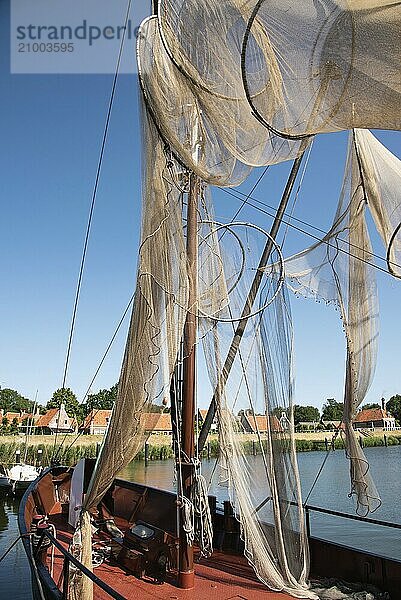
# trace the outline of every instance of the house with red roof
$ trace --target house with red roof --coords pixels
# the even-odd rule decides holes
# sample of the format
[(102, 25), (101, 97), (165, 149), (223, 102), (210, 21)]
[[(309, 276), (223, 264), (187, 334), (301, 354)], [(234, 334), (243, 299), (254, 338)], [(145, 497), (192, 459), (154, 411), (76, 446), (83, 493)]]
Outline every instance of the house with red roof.
[(269, 430), (269, 420), (272, 431), (279, 432), (283, 430), (282, 426), (279, 419), (275, 415), (271, 415), (269, 418), (265, 415), (254, 415), (250, 413), (245, 412), (241, 412), (240, 416), (241, 418), (241, 426), (244, 432), (253, 434), (258, 433), (267, 433)]
[(69, 417), (65, 409), (65, 405), (61, 404), (60, 408), (49, 409), (45, 414), (40, 416), (36, 422), (36, 431), (41, 429), (43, 433), (72, 433), (75, 429), (75, 420)]
[(169, 413), (143, 413), (141, 417), (142, 423), (146, 431), (153, 434), (166, 435), (172, 435), (172, 431), (171, 416)]
[(7, 412), (1, 415), (2, 419), (6, 419), (9, 425), (13, 423), (15, 419), (18, 424), (18, 425), (22, 422), (24, 413), (16, 412)]
[(93, 409), (85, 418), (84, 422), (79, 429), (84, 430), (84, 433), (92, 435), (102, 435), (106, 432), (111, 416), (112, 410), (104, 409)]
[[(112, 410), (103, 410), (93, 409), (86, 417), (83, 424), (81, 425), (80, 430), (84, 430), (84, 433), (94, 435), (100, 435), (105, 434), (112, 415)], [(149, 413), (151, 412), (141, 414), (141, 423), (146, 431), (154, 434), (171, 435), (172, 433), (171, 417), (169, 413)]]
[(383, 402), (383, 408), (377, 408), (363, 409), (359, 411), (353, 421), (353, 425), (354, 429), (370, 429), (381, 428), (387, 430), (391, 430), (396, 428), (395, 418), (388, 413)]
[(23, 411), (17, 412), (5, 412), (2, 408), (0, 411), (0, 421), (6, 418), (8, 426), (17, 423), (19, 431), (24, 432), (27, 427), (31, 427), (35, 425), (40, 416), (38, 411), (36, 414), (31, 413), (27, 413)]

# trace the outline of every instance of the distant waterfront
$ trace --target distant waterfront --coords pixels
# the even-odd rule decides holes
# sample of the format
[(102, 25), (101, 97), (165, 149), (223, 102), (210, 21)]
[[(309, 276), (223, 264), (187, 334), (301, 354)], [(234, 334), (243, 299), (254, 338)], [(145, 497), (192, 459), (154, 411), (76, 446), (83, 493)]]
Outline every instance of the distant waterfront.
[[(78, 437), (74, 434), (69, 434), (62, 447), (67, 450), (58, 454), (62, 464), (73, 465), (81, 458), (85, 457), (90, 458), (95, 456), (103, 439), (102, 435), (85, 435)], [(344, 441), (339, 435), (333, 444), (333, 432), (323, 431), (319, 432), (309, 432), (295, 433), (296, 452), (322, 451), (330, 449), (339, 450), (344, 449)], [(42, 465), (48, 465), (52, 454), (55, 440), (55, 435), (30, 436), (26, 455), (28, 463), (37, 464), (39, 460)], [(150, 435), (147, 444), (146, 453), (144, 448), (135, 459), (140, 461), (146, 458), (150, 461), (172, 459), (173, 455), (171, 435)], [(396, 446), (401, 445), (401, 430), (387, 431), (377, 429), (373, 432), (356, 432), (360, 443), (364, 448), (386, 446)], [(16, 450), (20, 451), (21, 461), (25, 454), (25, 441), (23, 436), (0, 436), (0, 463), (7, 464), (15, 462)], [(244, 451), (248, 455), (256, 455), (261, 452), (256, 434), (239, 434), (241, 439)], [(203, 458), (215, 458), (219, 451), (217, 435), (211, 435), (203, 453)], [(58, 436), (57, 445), (61, 442), (64, 436)]]

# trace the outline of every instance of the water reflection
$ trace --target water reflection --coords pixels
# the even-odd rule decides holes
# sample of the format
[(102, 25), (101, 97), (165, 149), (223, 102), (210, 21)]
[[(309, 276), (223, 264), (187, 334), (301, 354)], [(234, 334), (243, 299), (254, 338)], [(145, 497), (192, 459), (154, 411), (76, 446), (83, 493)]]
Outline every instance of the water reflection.
[[(32, 600), (31, 585), (31, 576), (28, 563), (21, 540), (16, 545), (12, 550), (0, 564), (0, 582), (1, 598), (5, 598), (9, 597), (15, 600)], [(11, 497), (3, 497), (0, 497), (0, 555), (2, 555), (19, 536), (17, 520), (19, 501)]]

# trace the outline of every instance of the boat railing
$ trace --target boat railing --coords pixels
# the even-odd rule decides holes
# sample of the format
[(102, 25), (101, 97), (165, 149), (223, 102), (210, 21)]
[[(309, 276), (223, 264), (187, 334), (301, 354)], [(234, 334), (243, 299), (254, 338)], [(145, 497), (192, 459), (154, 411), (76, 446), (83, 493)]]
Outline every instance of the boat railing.
[[(401, 529), (401, 523), (394, 523), (387, 521), (376, 519), (369, 517), (365, 517), (348, 513), (345, 513), (338, 511), (306, 504), (304, 507), (305, 511), (306, 525), (308, 537), (309, 539), (311, 537), (310, 518), (310, 513), (315, 512), (337, 517), (343, 518), (370, 524), (380, 526), (396, 529)], [(291, 504), (296, 505), (296, 503), (291, 502)]]
[[(373, 525), (401, 530), (401, 523), (396, 523), (358, 515), (356, 514), (352, 514), (307, 504), (304, 504), (304, 509), (306, 526), (308, 538), (311, 538), (310, 516), (311, 512), (315, 512), (346, 519), (366, 523)], [(271, 500), (271, 496), (267, 496), (256, 508), (254, 511), (255, 514)], [(298, 503), (292, 501), (287, 502), (292, 506), (298, 507)], [(217, 509), (217, 512), (224, 512), (218, 509)]]
[(50, 542), (64, 557), (62, 573), (63, 577), (63, 583), (62, 596), (63, 600), (67, 600), (68, 596), (69, 578), (69, 573), (70, 563), (72, 564), (96, 585), (112, 598), (116, 600), (125, 600), (125, 597), (120, 594), (113, 589), (86, 567), (67, 550), (63, 546), (53, 535), (49, 529), (44, 529), (41, 534), (35, 553), (35, 559), (38, 556), (42, 548), (44, 538), (47, 537)]

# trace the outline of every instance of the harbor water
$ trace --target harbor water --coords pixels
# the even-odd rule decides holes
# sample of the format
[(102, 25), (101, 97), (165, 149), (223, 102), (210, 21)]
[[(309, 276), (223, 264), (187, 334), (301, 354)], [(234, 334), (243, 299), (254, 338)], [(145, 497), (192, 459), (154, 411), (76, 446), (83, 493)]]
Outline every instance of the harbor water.
[[(319, 537), (401, 561), (400, 531), (332, 516), (311, 512), (311, 535)], [(371, 516), (382, 521), (401, 523), (401, 446), (365, 448), (366, 455), (370, 463), (371, 473), (381, 496), (382, 506)], [(353, 499), (348, 496), (349, 488), (349, 464), (344, 455), (344, 451), (338, 450), (330, 454), (323, 470), (308, 500), (309, 505), (355, 514), (355, 504)], [(31, 600), (30, 572), (21, 542), (20, 541), (0, 564), (0, 599), (11, 597), (15, 600)], [(150, 461), (147, 466), (142, 462), (133, 462), (121, 473), (121, 477), (165, 489), (174, 489), (173, 461)], [(0, 554), (1, 556), (18, 536), (17, 517), (18, 501), (10, 498), (0, 498)], [(322, 451), (297, 454), (304, 498), (307, 497), (326, 454)], [(202, 470), (206, 479), (210, 484), (210, 494), (216, 495), (219, 505), (227, 498), (227, 488), (221, 484), (221, 473), (214, 459), (204, 461)], [(262, 467), (261, 456), (249, 456), (248, 460), (254, 462), (255, 487)], [(261, 500), (263, 500), (263, 490), (260, 485)]]

